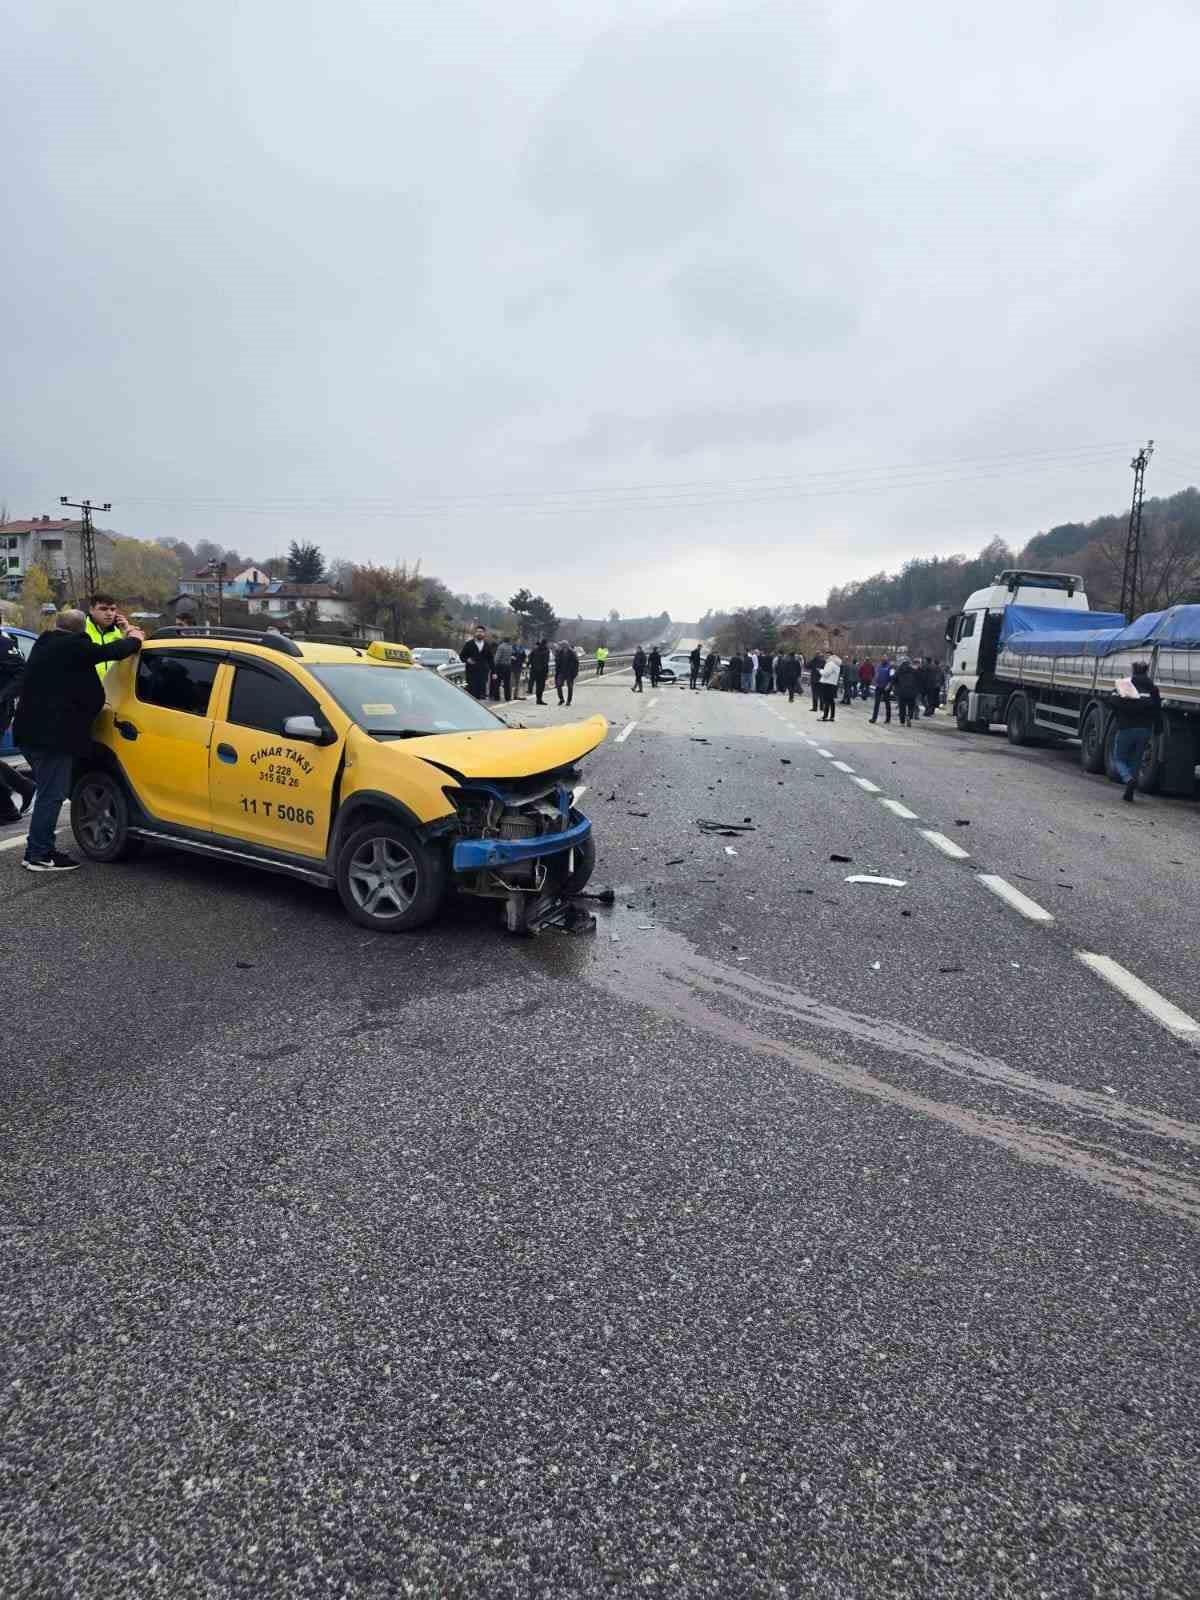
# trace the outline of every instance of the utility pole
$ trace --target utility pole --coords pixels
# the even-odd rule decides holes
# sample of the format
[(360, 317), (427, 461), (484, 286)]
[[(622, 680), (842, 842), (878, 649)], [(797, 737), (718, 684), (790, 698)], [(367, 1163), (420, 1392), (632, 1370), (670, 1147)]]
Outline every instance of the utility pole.
[(1149, 441), (1129, 463), (1134, 473), (1134, 484), (1126, 546), (1119, 609), (1130, 623), (1134, 620), (1140, 584), (1142, 511), (1143, 505), (1145, 472), (1154, 448), (1153, 439)]
[(206, 575), (215, 575), (217, 580), (217, 623), (219, 628), (223, 623), (223, 588), (228, 570), (226, 562), (214, 559), (205, 569)]
[(109, 502), (96, 507), (87, 499), (78, 503), (71, 502), (65, 497), (60, 497), (60, 505), (73, 509), (78, 509), (82, 512), (81, 545), (83, 576), (85, 590), (84, 603), (89, 604), (91, 596), (99, 589), (99, 578), (92, 515), (93, 508), (108, 513), (112, 508)]

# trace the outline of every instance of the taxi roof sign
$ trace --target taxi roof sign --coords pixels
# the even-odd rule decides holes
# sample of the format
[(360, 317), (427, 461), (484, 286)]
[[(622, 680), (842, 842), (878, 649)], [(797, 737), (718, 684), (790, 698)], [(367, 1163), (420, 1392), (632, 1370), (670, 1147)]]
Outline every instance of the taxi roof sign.
[(374, 641), (367, 648), (366, 653), (369, 658), (397, 666), (410, 667), (414, 664), (411, 648), (403, 644), (391, 644), (380, 641)]

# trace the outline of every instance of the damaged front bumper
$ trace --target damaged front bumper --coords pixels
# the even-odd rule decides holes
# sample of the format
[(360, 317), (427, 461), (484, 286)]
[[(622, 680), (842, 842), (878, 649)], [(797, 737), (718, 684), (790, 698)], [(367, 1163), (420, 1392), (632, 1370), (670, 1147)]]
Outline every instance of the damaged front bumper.
[(523, 838), (506, 839), (496, 838), (461, 839), (453, 846), (452, 867), (456, 874), (486, 869), (501, 870), (510, 865), (553, 856), (579, 847), (592, 831), (591, 821), (585, 817), (560, 831)]

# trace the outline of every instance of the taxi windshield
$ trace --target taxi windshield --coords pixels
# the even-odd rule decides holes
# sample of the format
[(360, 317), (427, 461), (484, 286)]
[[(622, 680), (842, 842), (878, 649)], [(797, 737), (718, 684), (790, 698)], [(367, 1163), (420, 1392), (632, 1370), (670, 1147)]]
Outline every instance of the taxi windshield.
[(360, 662), (343, 664), (313, 664), (308, 670), (326, 688), (346, 714), (365, 731), (381, 738), (401, 738), (483, 730), (492, 731), (507, 725), (482, 704), (432, 671), (417, 667), (371, 666)]

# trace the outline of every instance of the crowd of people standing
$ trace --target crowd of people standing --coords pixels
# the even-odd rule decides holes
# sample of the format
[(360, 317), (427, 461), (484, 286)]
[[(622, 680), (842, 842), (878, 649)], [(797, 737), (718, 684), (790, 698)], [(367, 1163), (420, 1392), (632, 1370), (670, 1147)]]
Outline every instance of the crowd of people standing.
[(877, 722), (881, 711), (889, 724), (895, 702), (901, 725), (910, 726), (919, 714), (932, 717), (945, 700), (945, 669), (929, 656), (914, 661), (908, 654), (899, 654), (894, 662), (885, 656), (878, 663), (870, 658), (843, 658), (837, 654), (818, 652), (807, 658), (797, 652), (772, 653), (763, 649), (738, 650), (724, 667), (712, 653), (703, 664), (705, 687), (715, 680), (722, 689), (744, 693), (786, 693), (790, 703), (809, 686), (812, 710), (820, 713), (823, 721), (835, 720), (838, 705), (849, 706), (857, 700), (872, 701), (871, 722)]
[[(478, 700), (506, 701), (521, 700), (532, 694), (539, 705), (545, 705), (544, 693), (553, 667), (553, 682), (560, 705), (571, 705), (579, 666), (579, 653), (568, 641), (559, 641), (552, 646), (544, 637), (527, 650), (521, 640), (505, 636), (496, 643), (489, 639), (486, 628), (478, 624), (472, 636), (458, 651), (466, 671), (467, 689)], [(603, 673), (603, 660), (598, 660), (597, 673)]]

